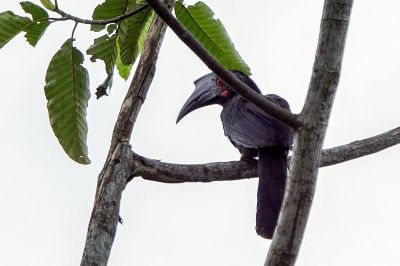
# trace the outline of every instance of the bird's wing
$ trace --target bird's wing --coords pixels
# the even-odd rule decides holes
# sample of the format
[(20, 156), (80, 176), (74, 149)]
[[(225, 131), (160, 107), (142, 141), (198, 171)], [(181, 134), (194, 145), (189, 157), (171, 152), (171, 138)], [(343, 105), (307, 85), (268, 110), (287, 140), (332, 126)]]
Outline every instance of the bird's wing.
[[(248, 148), (256, 148), (274, 146), (284, 146), (289, 148), (292, 144), (292, 132), (287, 126), (265, 113), (260, 109), (239, 96), (237, 96), (225, 106), (221, 116), (224, 126), (224, 130), (225, 134), (236, 146), (240, 146)], [(285, 108), (288, 108), (287, 102), (278, 96), (274, 95), (267, 95), (266, 97)]]

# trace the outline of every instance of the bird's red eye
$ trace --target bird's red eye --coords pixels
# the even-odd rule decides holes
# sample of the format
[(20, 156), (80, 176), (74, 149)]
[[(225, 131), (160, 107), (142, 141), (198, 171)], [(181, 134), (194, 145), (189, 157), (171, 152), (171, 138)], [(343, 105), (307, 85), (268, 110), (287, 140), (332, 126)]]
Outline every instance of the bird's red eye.
[(226, 87), (224, 82), (221, 78), (217, 77), (215, 80), (216, 85), (220, 90), (220, 95), (223, 97), (227, 98), (229, 94), (227, 87)]
[(220, 87), (224, 84), (223, 80), (221, 78), (217, 78), (216, 81), (216, 85)]

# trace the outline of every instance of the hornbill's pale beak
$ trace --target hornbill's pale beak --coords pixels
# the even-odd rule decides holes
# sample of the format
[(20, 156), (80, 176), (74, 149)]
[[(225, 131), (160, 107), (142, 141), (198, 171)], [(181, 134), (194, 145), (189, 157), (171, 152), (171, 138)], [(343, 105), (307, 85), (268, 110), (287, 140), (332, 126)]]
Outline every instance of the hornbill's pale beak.
[(185, 116), (189, 113), (199, 108), (209, 105), (220, 103), (221, 97), (221, 90), (218, 88), (214, 79), (209, 76), (215, 76), (214, 72), (208, 74), (198, 79), (194, 82), (195, 86), (195, 90), (187, 100), (183, 106), (177, 118), (176, 123), (177, 123)]

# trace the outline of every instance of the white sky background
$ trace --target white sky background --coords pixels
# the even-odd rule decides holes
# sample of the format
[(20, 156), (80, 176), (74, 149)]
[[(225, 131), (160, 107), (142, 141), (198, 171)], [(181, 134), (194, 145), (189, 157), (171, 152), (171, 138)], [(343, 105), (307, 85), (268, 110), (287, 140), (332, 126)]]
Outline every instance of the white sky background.
[[(96, 86), (106, 78), (103, 63), (92, 64), (86, 56), (85, 65), (90, 72), (92, 96), (89, 103), (88, 116), (89, 129), (88, 142), (92, 165), (80, 166), (66, 156), (50, 128), (43, 88), (46, 68), (51, 58), (71, 33), (73, 23), (53, 23), (35, 49), (28, 45), (21, 34), (0, 50), (1, 103), (0, 108), (0, 143), (1, 147), (0, 208), (2, 213), (0, 221), (0, 265), (79, 265), (93, 202), (97, 176), (101, 169), (107, 153), (115, 120), (129, 83), (116, 78), (110, 95), (96, 102), (94, 93)], [(174, 266), (185, 265), (253, 266), (262, 264), (270, 242), (258, 237), (254, 230), (257, 179), (205, 184), (161, 184), (136, 178), (127, 187), (123, 195), (121, 214), (125, 222), (118, 230), (108, 265)], [(344, 265), (398, 265), (400, 222), (399, 163), (400, 145), (374, 155), (320, 170), (316, 195), (297, 265), (317, 266)], [(400, 42), (400, 3), (395, 0), (378, 1), (364, 0), (354, 4), (339, 87), (324, 147), (330, 147), (371, 136), (399, 126)], [(296, 113), (301, 110), (308, 85), (317, 42), (323, 1), (220, 1), (206, 1), (224, 24), (241, 55), (252, 69), (254, 79), (264, 93), (276, 93), (287, 99)], [(220, 107), (209, 107), (192, 113), (175, 126), (175, 120), (181, 106), (194, 88), (192, 81), (210, 71), (168, 30), (161, 52), (156, 76), (135, 127), (132, 142), (134, 150), (143, 155), (165, 161), (186, 163), (234, 160), (239, 158), (239, 154), (224, 136), (219, 119)], [(92, 9), (101, 1), (60, 1), (60, 6), (66, 11), (84, 18), (90, 18)], [(88, 25), (78, 25), (75, 46), (84, 52), (97, 34), (88, 31)], [(17, 1), (0, 1), (0, 11), (11, 10), (23, 15)]]

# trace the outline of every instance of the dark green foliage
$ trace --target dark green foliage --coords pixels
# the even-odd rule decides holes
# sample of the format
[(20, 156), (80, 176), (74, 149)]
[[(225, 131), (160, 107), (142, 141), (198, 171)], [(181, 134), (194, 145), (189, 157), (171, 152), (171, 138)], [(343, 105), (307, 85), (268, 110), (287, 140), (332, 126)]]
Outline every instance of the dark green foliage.
[(133, 64), (143, 48), (144, 41), (154, 16), (154, 12), (149, 8), (148, 8), (131, 17), (124, 20), (120, 23), (118, 34), (120, 42), (119, 44), (121, 49), (121, 60), (124, 65), (129, 65)]
[(26, 33), (25, 36), (28, 42), (33, 46), (35, 46), (43, 34), (50, 23), (48, 21), (48, 14), (44, 9), (39, 6), (27, 1), (20, 3), (25, 12), (31, 14), (33, 20), (32, 24), (25, 29)]
[[(113, 71), (115, 65), (117, 66), (118, 72), (122, 78), (127, 79), (130, 73), (133, 64), (142, 50), (147, 33), (153, 19), (154, 13), (150, 7), (148, 7), (136, 14), (117, 23), (113, 23), (107, 26), (107, 34), (96, 39), (91, 47), (87, 51), (88, 54), (92, 55), (92, 59), (98, 59), (103, 60), (106, 66), (106, 71), (108, 75), (107, 80)], [(125, 0), (107, 0), (95, 8), (92, 17), (95, 19), (108, 19), (113, 18), (140, 8), (144, 5), (143, 1)], [(104, 25), (92, 25), (91, 30), (98, 31), (105, 29)], [(104, 85), (103, 83), (100, 87)]]
[(0, 48), (1, 48), (9, 41), (22, 31), (28, 27), (32, 22), (29, 18), (16, 15), (11, 11), (7, 11), (5, 12), (0, 13)]
[(27, 17), (23, 17), (16, 15), (12, 12), (8, 11), (0, 13), (0, 48), (4, 46), (8, 42), (22, 31), (26, 32), (25, 36), (28, 42), (33, 46), (35, 46), (43, 34), (46, 29), (49, 25), (47, 12), (42, 8), (30, 2), (26, 1), (20, 3), (25, 12), (32, 16), (32, 20)]
[(51, 126), (61, 145), (70, 158), (79, 163), (84, 164), (90, 164), (86, 142), (88, 129), (86, 119), (86, 112), (90, 96), (88, 71), (82, 65), (84, 58), (82, 53), (74, 47), (71, 39), (68, 39), (62, 46), (60, 50), (55, 54), (50, 63), (47, 71), (46, 78), (45, 92), (48, 103), (47, 104)]
[[(86, 119), (87, 107), (90, 96), (89, 85), (89, 77), (87, 71), (83, 66), (84, 56), (78, 49), (73, 46), (73, 37), (66, 41), (52, 59), (47, 69), (45, 91), (50, 121), (53, 131), (61, 145), (70, 158), (79, 163), (84, 164), (90, 163), (86, 141), (88, 130)], [(107, 95), (112, 85), (115, 66), (120, 76), (125, 79), (129, 77), (131, 69), (142, 50), (150, 27), (154, 18), (155, 13), (144, 0), (106, 0), (94, 9), (92, 16), (94, 20), (112, 19), (136, 10), (144, 8), (136, 14), (119, 21), (105, 25), (91, 25), (91, 31), (101, 32), (101, 36), (95, 39), (93, 43), (87, 50), (87, 54), (91, 56), (91, 61), (101, 60), (105, 63), (106, 76), (104, 82), (97, 87), (96, 92), (97, 98)], [(235, 49), (221, 22), (213, 18), (213, 13), (210, 8), (200, 1), (193, 6), (184, 7), (183, 1), (179, 1), (175, 8), (176, 16), (195, 37), (202, 43), (204, 47), (220, 61), (226, 68), (238, 70), (250, 75), (250, 70)], [(0, 49), (21, 32), (25, 32), (25, 37), (30, 45), (35, 46), (43, 35), (49, 25), (59, 19), (49, 18), (47, 11), (41, 7), (28, 1), (20, 2), (22, 8), (31, 18), (17, 15), (10, 11), (0, 13)], [(49, 10), (57, 12), (55, 5), (51, 1), (41, 0), (42, 5)]]
[(251, 75), (250, 69), (236, 50), (221, 21), (213, 18), (214, 14), (212, 10), (204, 3), (200, 1), (193, 5), (186, 7), (180, 2), (177, 2), (175, 6), (175, 13), (177, 18), (212, 55), (226, 68), (232, 70), (238, 70), (248, 75)]
[(104, 61), (106, 68), (107, 75), (113, 72), (113, 70), (115, 62), (117, 50), (115, 43), (116, 43), (117, 36), (118, 35), (114, 34), (110, 36), (106, 34), (94, 40), (94, 44), (90, 46), (88, 50), (87, 49), (87, 54), (92, 55), (91, 60), (91, 61), (95, 61), (97, 59)]

